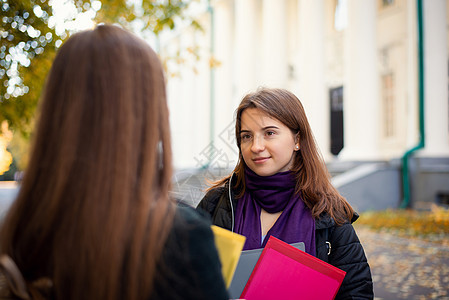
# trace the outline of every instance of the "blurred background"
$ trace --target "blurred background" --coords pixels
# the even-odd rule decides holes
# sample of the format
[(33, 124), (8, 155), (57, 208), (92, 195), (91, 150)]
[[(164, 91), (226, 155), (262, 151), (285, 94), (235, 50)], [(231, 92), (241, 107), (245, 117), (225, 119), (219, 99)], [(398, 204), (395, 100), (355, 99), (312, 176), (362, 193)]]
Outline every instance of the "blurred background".
[(400, 207), (414, 207), (428, 209), (432, 203), (449, 204), (448, 41), (448, 1), (374, 0), (323, 0), (317, 1), (280, 0), (209, 1), (198, 14), (198, 19), (204, 30), (200, 32), (185, 28), (160, 39), (161, 56), (172, 57), (182, 48), (194, 44), (199, 59), (188, 61), (177, 68), (169, 63), (170, 76), (168, 82), (169, 99), (172, 110), (172, 129), (177, 167), (186, 168), (203, 167), (211, 173), (233, 168), (237, 159), (237, 151), (233, 134), (233, 119), (235, 110), (243, 96), (261, 86), (286, 88), (294, 92), (303, 103), (317, 141), (337, 187), (359, 211)]
[[(393, 228), (394, 236), (384, 231), (377, 235), (361, 227), (357, 228), (368, 254), (378, 297), (388, 299), (411, 299), (409, 295), (421, 295), (412, 299), (448, 299), (449, 265), (448, 239), (449, 235), (449, 75), (449, 0), (134, 0), (0, 0), (0, 216), (4, 214), (17, 193), (26, 165), (41, 91), (56, 51), (72, 33), (103, 23), (115, 23), (132, 31), (146, 40), (161, 57), (166, 73), (175, 168), (172, 195), (194, 207), (204, 194), (208, 181), (227, 175), (235, 166), (238, 156), (234, 133), (234, 112), (243, 96), (261, 86), (285, 88), (295, 93), (303, 103), (317, 142), (331, 174), (333, 183), (362, 216), (358, 222), (378, 229)], [(418, 235), (421, 242), (408, 249), (405, 256), (403, 249)], [(396, 273), (408, 274), (421, 270), (418, 275), (402, 278)], [(407, 263), (395, 266), (406, 256)], [(406, 240), (400, 240), (401, 233), (406, 233)], [(430, 262), (423, 258), (440, 259)]]
[(133, 31), (146, 40), (158, 52), (166, 70), (175, 166), (174, 194), (195, 206), (205, 186), (204, 178), (212, 179), (229, 174), (239, 158), (234, 135), (234, 112), (243, 96), (261, 86), (286, 88), (295, 93), (303, 103), (317, 141), (337, 188), (358, 211), (404, 207), (428, 209), (434, 204), (447, 206), (449, 202), (449, 187), (448, 22), (449, 0), (191, 0), (187, 1), (141, 0), (1, 0), (0, 51), (0, 175), (3, 181), (19, 181), (26, 167), (29, 143), (32, 134), (40, 92), (55, 52), (69, 35), (102, 22), (116, 23)]

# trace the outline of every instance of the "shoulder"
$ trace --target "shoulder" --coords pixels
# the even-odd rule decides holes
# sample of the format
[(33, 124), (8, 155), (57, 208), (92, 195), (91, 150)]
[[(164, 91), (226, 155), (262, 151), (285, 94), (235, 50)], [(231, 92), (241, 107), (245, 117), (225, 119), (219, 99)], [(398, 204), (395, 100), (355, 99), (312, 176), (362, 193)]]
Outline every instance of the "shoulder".
[(209, 219), (193, 208), (185, 204), (178, 204), (171, 231), (167, 239), (163, 253), (158, 265), (158, 276), (156, 281), (154, 295), (151, 299), (202, 299), (227, 299), (227, 291), (222, 277), (220, 260), (215, 246), (214, 237)]
[(200, 211), (195, 210), (194, 208), (185, 204), (179, 203), (176, 208), (175, 217), (173, 223), (173, 231), (183, 231), (187, 229), (196, 231), (200, 230), (201, 231), (205, 229), (210, 229), (211, 222), (209, 218), (207, 217)]
[(335, 222), (330, 216), (330, 215), (326, 213), (322, 213), (319, 217), (320, 218), (315, 219), (315, 226), (316, 230), (327, 229), (334, 227), (335, 227), (336, 223)]
[(171, 258), (167, 260), (169, 265), (175, 262), (176, 260), (178, 265), (190, 265), (195, 271), (198, 267), (197, 256), (201, 256), (201, 260), (204, 260), (206, 256), (213, 256), (217, 255), (214, 242), (214, 236), (211, 227), (210, 219), (191, 207), (183, 204), (178, 204), (172, 228), (166, 243), (165, 251), (165, 255)]
[(218, 200), (222, 195), (226, 194), (226, 193), (228, 189), (228, 185), (226, 185), (224, 186), (216, 187), (209, 190), (205, 195), (203, 199), (210, 202), (218, 202)]
[(199, 204), (196, 209), (200, 212), (210, 217), (213, 224), (231, 230), (233, 223), (233, 211), (236, 207), (236, 203), (234, 198), (230, 199), (228, 184), (223, 187), (218, 187), (210, 190), (204, 197)]
[(240, 189), (237, 185), (238, 179), (236, 174), (232, 173), (230, 176), (223, 181), (223, 185), (213, 187), (208, 190), (203, 198), (200, 202), (197, 207), (209, 213), (215, 210), (218, 204), (219, 206), (220, 201), (225, 200), (228, 202), (228, 200), (232, 200), (232, 202), (235, 202), (238, 194), (240, 193)]
[(219, 186), (221, 187), (216, 187), (209, 190), (205, 195), (198, 205), (197, 210), (199, 208), (204, 211), (210, 214), (214, 211), (219, 202), (222, 197), (227, 195), (227, 187), (225, 186)]
[(355, 230), (352, 224), (354, 222), (358, 219), (359, 215), (355, 212), (351, 220), (347, 220), (346, 222), (341, 225), (338, 225), (334, 224), (331, 229), (332, 233), (332, 238), (334, 241), (334, 243), (339, 243), (343, 245), (346, 244), (354, 244), (352, 243), (360, 244), (360, 242), (357, 235)]
[(209, 216), (206, 215), (200, 211), (196, 211), (193, 207), (181, 204), (178, 205), (170, 236), (168, 243), (178, 249), (193, 256), (203, 253), (202, 255), (215, 255), (214, 252), (216, 252), (214, 241), (214, 235), (211, 227), (212, 223)]
[(315, 226), (317, 230), (323, 229), (327, 229), (336, 227), (340, 227), (346, 225), (350, 225), (356, 221), (359, 217), (358, 213), (356, 212), (353, 213), (353, 216), (350, 221), (348, 218), (341, 226), (338, 226), (335, 221), (328, 213), (324, 212), (316, 219), (315, 220)]

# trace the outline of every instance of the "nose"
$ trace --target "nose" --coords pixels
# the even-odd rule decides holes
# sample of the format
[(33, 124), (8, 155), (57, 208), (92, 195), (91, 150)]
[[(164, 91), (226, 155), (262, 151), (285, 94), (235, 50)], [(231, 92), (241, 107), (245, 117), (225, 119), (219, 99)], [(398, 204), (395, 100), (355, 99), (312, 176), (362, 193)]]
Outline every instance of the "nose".
[(254, 137), (252, 142), (251, 149), (252, 152), (257, 153), (261, 152), (265, 149), (265, 145), (263, 139), (263, 138), (258, 137)]

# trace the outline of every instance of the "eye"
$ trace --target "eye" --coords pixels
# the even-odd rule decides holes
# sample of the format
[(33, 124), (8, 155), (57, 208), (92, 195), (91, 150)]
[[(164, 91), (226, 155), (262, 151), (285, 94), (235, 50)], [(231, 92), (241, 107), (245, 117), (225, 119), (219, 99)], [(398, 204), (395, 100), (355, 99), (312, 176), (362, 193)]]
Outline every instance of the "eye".
[(267, 131), (266, 134), (268, 136), (272, 136), (276, 134), (274, 131)]
[(245, 133), (241, 135), (241, 140), (242, 142), (247, 141), (251, 139), (251, 135), (249, 133)]

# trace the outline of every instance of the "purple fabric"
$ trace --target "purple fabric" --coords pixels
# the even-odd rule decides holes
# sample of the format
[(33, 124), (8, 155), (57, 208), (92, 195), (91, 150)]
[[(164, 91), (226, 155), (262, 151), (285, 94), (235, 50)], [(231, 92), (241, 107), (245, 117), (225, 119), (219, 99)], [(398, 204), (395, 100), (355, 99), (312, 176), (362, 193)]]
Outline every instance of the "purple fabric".
[[(242, 198), (238, 200), (236, 211), (236, 232), (245, 236), (246, 240), (243, 250), (247, 250), (264, 247), (270, 235), (272, 235), (288, 243), (305, 242), (305, 251), (310, 254), (315, 256), (315, 222), (310, 211), (305, 205), (300, 195), (294, 194), (296, 182), (294, 173), (290, 171), (284, 172), (280, 172), (271, 176), (259, 176), (247, 168), (245, 170), (245, 179), (246, 187), (245, 192)], [(260, 218), (261, 208), (270, 213), (274, 213), (283, 211), (273, 226), (268, 232), (262, 244), (261, 225)]]

